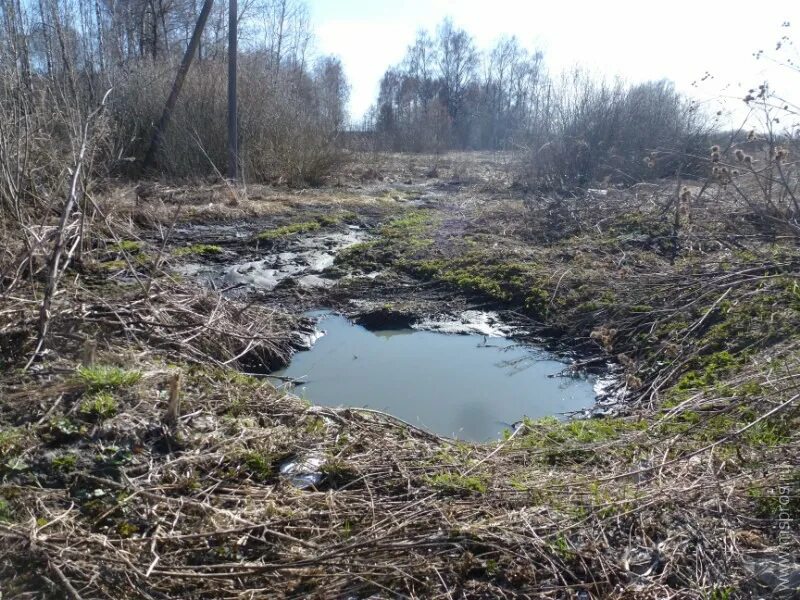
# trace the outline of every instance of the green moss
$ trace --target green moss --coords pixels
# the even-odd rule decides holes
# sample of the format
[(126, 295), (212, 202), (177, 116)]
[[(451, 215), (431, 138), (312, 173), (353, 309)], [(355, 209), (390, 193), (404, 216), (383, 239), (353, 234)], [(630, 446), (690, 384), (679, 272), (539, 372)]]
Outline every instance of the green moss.
[(351, 211), (344, 211), (331, 215), (319, 215), (314, 218), (321, 226), (333, 226), (343, 222), (352, 222), (357, 220), (357, 215)]
[(721, 351), (700, 359), (700, 369), (691, 371), (683, 375), (676, 385), (676, 390), (681, 391), (692, 389), (703, 389), (713, 385), (718, 382), (721, 378), (733, 372), (741, 363), (743, 359), (734, 357), (729, 351)]
[(10, 522), (12, 519), (12, 512), (11, 507), (7, 500), (0, 496), (0, 522)]
[(77, 455), (69, 453), (54, 457), (51, 461), (51, 465), (54, 470), (63, 473), (67, 473), (73, 471), (77, 464)]
[(315, 231), (320, 229), (321, 225), (319, 221), (313, 221), (301, 222), (263, 231), (257, 235), (257, 239), (261, 241), (271, 241), (285, 237)]
[(126, 521), (124, 521), (119, 523), (116, 527), (117, 532), (121, 538), (129, 538), (138, 533), (139, 533), (139, 528), (136, 524)]
[(93, 366), (89, 367), (79, 367), (77, 371), (77, 379), (84, 384), (89, 392), (94, 392), (98, 391), (132, 386), (140, 381), (142, 377), (142, 373), (137, 370), (126, 370), (118, 367), (106, 366)]
[(117, 411), (117, 401), (110, 393), (101, 391), (93, 394), (82, 401), (80, 406), (79, 411), (83, 416), (94, 419), (104, 419), (113, 416)]
[(186, 256), (205, 256), (222, 254), (223, 250), (221, 246), (209, 244), (195, 244), (189, 246), (178, 248), (173, 251), (173, 255), (181, 257)]
[(142, 244), (139, 242), (131, 240), (122, 240), (112, 246), (112, 250), (116, 252), (123, 252), (133, 254), (140, 252), (142, 248)]
[(643, 304), (631, 306), (629, 310), (634, 313), (646, 313), (651, 312), (654, 308), (650, 305)]
[(265, 480), (271, 477), (274, 471), (273, 464), (274, 459), (270, 454), (257, 451), (250, 451), (243, 454), (241, 458), (242, 463), (251, 475), (261, 480)]
[(488, 489), (488, 483), (485, 478), (477, 476), (465, 476), (455, 473), (442, 473), (427, 478), (428, 483), (434, 487), (445, 491), (454, 492), (469, 492), (481, 494), (486, 493)]
[(530, 290), (528, 295), (526, 296), (524, 305), (527, 310), (538, 316), (543, 317), (547, 314), (549, 303), (552, 295), (542, 288), (533, 287)]
[(17, 428), (9, 428), (5, 429), (0, 429), (0, 459), (12, 456), (21, 450), (24, 437), (21, 430)]
[(396, 237), (408, 234), (415, 231), (418, 232), (424, 227), (432, 223), (432, 217), (429, 212), (421, 210), (413, 210), (393, 219), (380, 228), (380, 235), (388, 237)]
[(760, 396), (763, 392), (763, 387), (759, 382), (755, 380), (751, 380), (742, 384), (734, 389), (735, 395), (743, 397)]
[(108, 271), (117, 271), (122, 270), (127, 268), (128, 264), (125, 260), (119, 259), (118, 260), (114, 260), (103, 262), (99, 264), (100, 269)]

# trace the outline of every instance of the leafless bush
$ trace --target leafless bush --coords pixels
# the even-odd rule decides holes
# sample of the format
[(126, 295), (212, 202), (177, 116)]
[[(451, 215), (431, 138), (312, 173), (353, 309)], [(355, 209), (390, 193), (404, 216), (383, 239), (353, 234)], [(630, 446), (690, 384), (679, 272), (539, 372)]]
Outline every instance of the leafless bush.
[(697, 158), (698, 152), (707, 145), (707, 122), (690, 102), (665, 81), (650, 82), (630, 87), (619, 82), (612, 84), (594, 80), (579, 70), (562, 78), (552, 107), (546, 113), (553, 116), (536, 124), (530, 130), (521, 158), (520, 181), (537, 189), (564, 190), (602, 180), (634, 183), (644, 179), (678, 174), (698, 174), (702, 161)]
[[(319, 182), (337, 165), (341, 155), (337, 140), (344, 121), (343, 110), (347, 90), (339, 62), (330, 59), (322, 60), (310, 74), (299, 67), (289, 67), (278, 75), (264, 68), (264, 55), (257, 53), (240, 57), (239, 101), (242, 173), (251, 181)], [(226, 63), (206, 61), (198, 65), (190, 72), (170, 123), (162, 138), (158, 158), (158, 169), (167, 175), (180, 177), (209, 175), (226, 163)], [(113, 117), (122, 131), (120, 139), (131, 140), (126, 154), (140, 158), (146, 150), (153, 122), (157, 121), (174, 78), (174, 69), (150, 63), (142, 63), (126, 74), (114, 101)]]
[(780, 127), (781, 119), (797, 114), (797, 108), (785, 103), (775, 106), (775, 97), (765, 84), (761, 90), (752, 123), (753, 127), (743, 140), (735, 133), (724, 145), (716, 144), (707, 149), (705, 181), (694, 202), (724, 202), (740, 206), (740, 210), (727, 214), (732, 230), (738, 233), (752, 231), (772, 237), (789, 235), (795, 237), (800, 236), (800, 135), (796, 129)]
[[(701, 185), (696, 191), (686, 186), (678, 195), (675, 216), (676, 229), (681, 220), (681, 212), (690, 214), (695, 205), (715, 205), (737, 208), (723, 212), (730, 234), (740, 238), (754, 237), (776, 241), (780, 238), (800, 238), (800, 130), (796, 121), (800, 108), (796, 99), (787, 97), (765, 82), (751, 88), (742, 99), (749, 110), (748, 117), (738, 129), (727, 134), (717, 133), (714, 143), (688, 159), (702, 158)], [(776, 46), (776, 56), (769, 59), (795, 75), (800, 81), (800, 70), (794, 57), (788, 57), (782, 53), (793, 46), (788, 32)], [(787, 22), (782, 26), (788, 30), (791, 25)], [(763, 53), (758, 52), (755, 57), (760, 58)]]
[(6, 293), (21, 279), (32, 279), (48, 264), (54, 261), (53, 244), (59, 241), (67, 250), (67, 263), (72, 255), (79, 256), (85, 244), (93, 210), (87, 193), (91, 193), (93, 174), (102, 169), (108, 146), (109, 125), (105, 116), (98, 113), (90, 95), (71, 94), (69, 82), (30, 73), (21, 63), (22, 45), (0, 50), (0, 226), (3, 230), (3, 252), (0, 256), (1, 290)]

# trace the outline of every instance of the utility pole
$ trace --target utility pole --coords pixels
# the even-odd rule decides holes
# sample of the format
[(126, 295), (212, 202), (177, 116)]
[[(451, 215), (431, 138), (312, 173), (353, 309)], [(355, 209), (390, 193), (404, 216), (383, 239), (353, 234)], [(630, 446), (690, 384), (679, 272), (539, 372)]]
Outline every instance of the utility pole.
[(229, 0), (228, 80), (228, 178), (233, 181), (238, 180), (238, 137), (237, 114), (237, 51), (238, 17), (237, 0)]

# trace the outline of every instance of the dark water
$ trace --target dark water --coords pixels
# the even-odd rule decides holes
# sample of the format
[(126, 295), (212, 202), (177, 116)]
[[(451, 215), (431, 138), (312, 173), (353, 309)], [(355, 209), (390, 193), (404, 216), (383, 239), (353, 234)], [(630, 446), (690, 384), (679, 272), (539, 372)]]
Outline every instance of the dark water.
[(409, 329), (385, 331), (370, 331), (339, 316), (325, 314), (317, 326), (326, 332), (310, 350), (296, 354), (289, 367), (275, 374), (306, 381), (294, 387), (294, 393), (318, 405), (368, 407), (384, 411), (439, 434), (477, 441), (495, 439), (525, 416), (535, 418), (590, 407), (595, 400), (594, 379), (550, 377), (562, 371), (566, 365), (544, 352), (515, 345), (507, 339), (470, 335), (447, 334)]

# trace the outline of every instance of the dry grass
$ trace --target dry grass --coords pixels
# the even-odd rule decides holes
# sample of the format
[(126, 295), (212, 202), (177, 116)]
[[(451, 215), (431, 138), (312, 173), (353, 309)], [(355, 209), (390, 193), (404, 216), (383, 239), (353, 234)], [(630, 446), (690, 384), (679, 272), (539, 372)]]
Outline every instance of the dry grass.
[[(583, 590), (601, 598), (661, 598), (678, 592), (681, 598), (702, 598), (756, 584), (748, 560), (775, 570), (778, 556), (789, 556), (796, 539), (779, 543), (770, 514), (771, 491), (796, 479), (797, 437), (787, 447), (741, 441), (757, 425), (713, 439), (700, 424), (693, 435), (688, 414), (718, 419), (720, 397), (698, 393), (670, 411), (643, 411), (634, 417), (563, 425), (552, 421), (530, 422), (499, 444), (475, 445), (437, 438), (375, 414), (306, 406), (266, 384), (223, 370), (184, 368), (182, 415), (176, 427), (162, 425), (171, 368), (140, 356), (141, 383), (113, 391), (120, 411), (96, 425), (84, 422), (74, 409), (88, 392), (79, 381), (46, 371), (28, 381), (21, 391), (8, 391), (4, 421), (17, 420), (15, 428), (4, 428), (6, 478), (1, 488), (7, 518), (0, 525), (0, 572), (11, 594), (33, 589), (76, 597), (395, 597), (561, 597)], [(797, 378), (750, 370), (746, 381), (772, 379), (773, 385), (749, 403), (763, 412), (796, 414)], [(324, 478), (315, 489), (297, 490), (278, 471), (287, 458), (320, 456)], [(787, 371), (797, 372), (795, 347), (787, 347)], [(101, 360), (119, 362), (119, 357), (101, 353)]]

